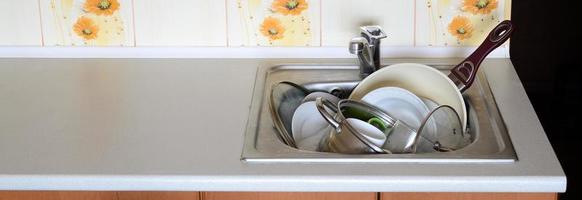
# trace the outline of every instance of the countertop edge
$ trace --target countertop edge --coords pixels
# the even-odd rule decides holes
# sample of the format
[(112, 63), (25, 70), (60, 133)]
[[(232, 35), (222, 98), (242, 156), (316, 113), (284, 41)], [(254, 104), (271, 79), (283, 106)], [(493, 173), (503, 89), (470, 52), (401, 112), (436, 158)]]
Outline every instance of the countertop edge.
[[(441, 177), (429, 177), (425, 176), (419, 177), (402, 176), (398, 177), (374, 177), (368, 176), (355, 178), (351, 176), (339, 177), (321, 177), (317, 176), (299, 177), (266, 176), (262, 177), (250, 176), (181, 176), (177, 175), (165, 176), (98, 175), (0, 175), (0, 190), (38, 190), (97, 191), (223, 191), (285, 192), (521, 192), (552, 193), (565, 191), (566, 178), (562, 176), (549, 176), (533, 177), (529, 176), (513, 177), (461, 177), (457, 176)], [(443, 185), (438, 183), (443, 179), (447, 179), (449, 183)], [(361, 183), (354, 187), (354, 179)], [(325, 184), (333, 181), (334, 184)]]

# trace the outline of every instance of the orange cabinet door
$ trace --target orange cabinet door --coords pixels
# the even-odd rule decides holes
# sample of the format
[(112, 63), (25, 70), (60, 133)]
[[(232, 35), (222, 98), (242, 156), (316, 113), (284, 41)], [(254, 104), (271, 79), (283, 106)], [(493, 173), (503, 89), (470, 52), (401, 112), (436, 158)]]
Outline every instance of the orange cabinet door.
[(315, 192), (203, 192), (201, 196), (203, 198), (200, 200), (376, 200), (377, 196), (377, 193), (349, 193)]
[(555, 193), (380, 193), (381, 200), (557, 200), (557, 194)]
[(117, 196), (116, 192), (96, 192), (74, 191), (0, 191), (0, 200), (117, 200)]
[(118, 199), (121, 200), (200, 200), (200, 193), (198, 192), (118, 192)]

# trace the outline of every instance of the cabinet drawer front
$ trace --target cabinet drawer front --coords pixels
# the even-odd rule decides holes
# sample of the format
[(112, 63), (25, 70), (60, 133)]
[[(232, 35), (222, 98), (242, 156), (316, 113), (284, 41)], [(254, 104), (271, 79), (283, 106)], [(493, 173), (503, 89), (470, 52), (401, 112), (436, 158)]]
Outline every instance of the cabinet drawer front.
[(203, 200), (375, 200), (377, 196), (377, 193), (339, 193), (317, 192), (204, 192), (202, 195)]

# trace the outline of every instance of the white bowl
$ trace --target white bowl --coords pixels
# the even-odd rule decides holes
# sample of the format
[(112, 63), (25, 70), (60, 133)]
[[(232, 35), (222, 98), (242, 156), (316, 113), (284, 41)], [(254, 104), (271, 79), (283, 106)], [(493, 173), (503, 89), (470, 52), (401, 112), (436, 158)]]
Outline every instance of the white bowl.
[(361, 120), (354, 118), (346, 118), (347, 122), (355, 129), (366, 139), (373, 144), (379, 147), (383, 146), (383, 145), (386, 140), (386, 136), (381, 130), (374, 126), (362, 120)]

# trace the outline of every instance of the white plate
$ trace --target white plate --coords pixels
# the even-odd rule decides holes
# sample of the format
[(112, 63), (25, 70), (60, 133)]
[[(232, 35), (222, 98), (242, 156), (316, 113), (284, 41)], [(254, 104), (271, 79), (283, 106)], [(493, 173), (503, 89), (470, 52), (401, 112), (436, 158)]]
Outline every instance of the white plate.
[(400, 120), (416, 130), (420, 127), (422, 121), (430, 111), (424, 102), (417, 96), (407, 90), (397, 87), (383, 87), (371, 91), (362, 98), (363, 101), (377, 107), (395, 119)]
[(302, 103), (295, 111), (293, 115), (292, 122), (292, 134), (296, 144), (299, 149), (308, 150), (314, 150), (317, 148), (318, 142), (321, 138), (329, 132), (331, 128), (329, 124), (321, 115), (317, 110), (315, 101), (307, 101), (309, 102)]

